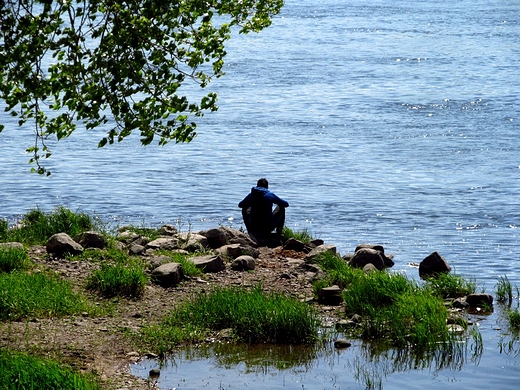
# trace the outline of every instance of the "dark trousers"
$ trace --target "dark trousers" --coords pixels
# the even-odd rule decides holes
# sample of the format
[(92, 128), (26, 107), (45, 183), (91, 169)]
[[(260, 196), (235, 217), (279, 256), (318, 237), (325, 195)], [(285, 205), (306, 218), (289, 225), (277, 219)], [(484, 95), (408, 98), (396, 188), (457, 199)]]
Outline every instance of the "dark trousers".
[(285, 208), (281, 207), (277, 205), (273, 211), (270, 226), (266, 226), (261, 229), (256, 228), (254, 221), (251, 220), (251, 208), (243, 208), (242, 211), (243, 220), (247, 230), (249, 233), (253, 232), (258, 234), (269, 234), (276, 229), (276, 234), (281, 234), (285, 223)]

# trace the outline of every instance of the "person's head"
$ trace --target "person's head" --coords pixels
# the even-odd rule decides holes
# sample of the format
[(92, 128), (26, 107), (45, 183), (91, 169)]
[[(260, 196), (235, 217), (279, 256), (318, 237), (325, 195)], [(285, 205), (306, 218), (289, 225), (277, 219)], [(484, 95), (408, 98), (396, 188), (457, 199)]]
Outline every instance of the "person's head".
[(260, 179), (259, 179), (257, 183), (257, 187), (262, 187), (267, 189), (268, 187), (268, 182), (266, 178), (262, 178)]

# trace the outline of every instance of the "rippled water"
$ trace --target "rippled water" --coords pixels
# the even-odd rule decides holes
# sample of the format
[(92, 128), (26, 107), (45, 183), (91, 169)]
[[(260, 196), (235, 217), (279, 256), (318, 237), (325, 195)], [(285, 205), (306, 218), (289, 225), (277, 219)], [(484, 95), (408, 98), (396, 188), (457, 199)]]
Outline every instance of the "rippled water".
[[(312, 234), (338, 246), (340, 253), (351, 252), (359, 242), (380, 243), (395, 256), (396, 270), (415, 276), (417, 270), (406, 266), (438, 250), (461, 276), (474, 277), (491, 293), (498, 276), (506, 275), (518, 285), (520, 207), (517, 200), (520, 189), (519, 97), (520, 93), (520, 2), (507, 0), (416, 1), (288, 0), (282, 14), (260, 35), (237, 36), (229, 43), (226, 76), (212, 84), (219, 93), (220, 111), (206, 116), (199, 124), (199, 136), (190, 144), (147, 148), (139, 146), (137, 137), (104, 149), (95, 149), (103, 131), (79, 133), (55, 146), (49, 166), (54, 174), (48, 179), (29, 174), (25, 149), (31, 142), (31, 128), (19, 129), (2, 114), (8, 126), (0, 136), (0, 218), (14, 218), (37, 205), (48, 210), (59, 204), (97, 214), (109, 221), (154, 225), (182, 220), (185, 228), (199, 229), (223, 225), (242, 226), (238, 203), (260, 176), (268, 177), (271, 189), (290, 203), (286, 224), (293, 229), (307, 228)], [(519, 365), (516, 359), (505, 364)]]

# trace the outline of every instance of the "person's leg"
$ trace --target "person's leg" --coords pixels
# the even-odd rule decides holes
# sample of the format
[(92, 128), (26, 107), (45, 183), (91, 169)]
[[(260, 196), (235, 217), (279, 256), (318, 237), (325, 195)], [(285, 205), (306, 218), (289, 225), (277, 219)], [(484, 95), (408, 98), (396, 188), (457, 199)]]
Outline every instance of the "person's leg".
[(273, 212), (273, 229), (276, 229), (276, 234), (281, 234), (285, 223), (285, 208), (277, 206)]
[(251, 230), (251, 208), (242, 208), (242, 215), (244, 223), (248, 232), (252, 231)]

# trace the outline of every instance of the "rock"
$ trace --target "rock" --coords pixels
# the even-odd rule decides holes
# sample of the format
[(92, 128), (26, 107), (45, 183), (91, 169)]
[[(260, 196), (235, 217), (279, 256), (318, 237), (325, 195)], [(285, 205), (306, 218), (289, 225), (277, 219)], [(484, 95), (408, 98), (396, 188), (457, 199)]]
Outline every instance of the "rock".
[(142, 255), (146, 252), (146, 248), (144, 246), (132, 243), (129, 249), (129, 253), (132, 255)]
[(197, 268), (202, 270), (203, 272), (210, 273), (223, 271), (225, 269), (225, 265), (221, 257), (217, 255), (216, 256), (212, 255), (207, 255), (205, 256), (194, 257), (188, 260), (193, 262)]
[(356, 251), (349, 264), (355, 268), (364, 268), (368, 264), (372, 264), (376, 269), (381, 270), (385, 268), (385, 261), (382, 252), (378, 250), (370, 248), (363, 247)]
[(250, 246), (246, 246), (242, 244), (238, 244), (233, 244), (225, 245), (217, 249), (217, 253), (224, 257), (229, 257), (227, 258), (235, 259), (240, 256), (244, 255), (248, 255), (258, 259), (259, 253), (258, 249)]
[(148, 243), (146, 246), (147, 249), (160, 250), (160, 249), (167, 250), (171, 250), (179, 248), (179, 241), (177, 238), (171, 237), (160, 237)]
[(334, 347), (338, 349), (340, 349), (349, 348), (352, 344), (351, 342), (345, 339), (339, 339), (334, 341)]
[(308, 253), (311, 251), (311, 248), (306, 245), (302, 242), (294, 238), (289, 238), (283, 245), (283, 249), (288, 250), (292, 250), (292, 251)]
[(232, 262), (231, 267), (234, 270), (239, 271), (243, 271), (254, 270), (255, 268), (255, 260), (253, 257), (246, 255), (242, 255), (237, 258)]
[(424, 279), (430, 277), (434, 276), (440, 273), (449, 273), (451, 270), (451, 268), (445, 259), (437, 252), (433, 252), (433, 253), (426, 257), (419, 265), (419, 273), (420, 277)]
[(155, 282), (163, 287), (171, 287), (177, 285), (181, 281), (183, 277), (183, 272), (181, 263), (172, 263), (174, 262), (164, 264), (156, 268), (152, 272), (152, 278)]
[(56, 256), (60, 257), (67, 253), (73, 255), (79, 254), (83, 252), (83, 247), (79, 244), (71, 239), (69, 235), (65, 233), (59, 233), (50, 237), (46, 245), (46, 249), (48, 253)]
[(208, 248), (208, 240), (205, 236), (195, 233), (188, 232), (186, 233), (182, 233), (178, 235), (179, 239), (180, 247), (190, 252), (194, 252)]
[(154, 269), (164, 264), (170, 263), (172, 262), (172, 258), (168, 256), (164, 255), (160, 255), (162, 256), (153, 256), (148, 259), (149, 269)]
[(384, 256), (384, 248), (382, 245), (372, 244), (360, 244), (356, 247), (355, 252), (357, 252), (362, 249), (372, 249), (381, 252)]
[(341, 288), (335, 284), (334, 286), (323, 288), (318, 292), (318, 300), (321, 304), (330, 305), (339, 305), (343, 301), (342, 292)]
[(363, 268), (363, 270), (365, 274), (369, 274), (369, 273), (378, 271), (378, 269), (371, 263), (367, 263)]
[(199, 234), (207, 238), (208, 246), (209, 248), (216, 249), (221, 247), (227, 244), (227, 237), (225, 231), (222, 229), (213, 228), (205, 231), (200, 231)]
[(23, 250), (24, 248), (23, 244), (18, 242), (8, 242), (6, 243), (0, 243), (0, 250), (5, 249), (10, 249)]
[(316, 239), (312, 240), (309, 244), (311, 247), (316, 247), (320, 246), (324, 244), (324, 241), (321, 239)]
[(336, 246), (332, 245), (327, 245), (323, 244), (325, 245), (321, 245), (314, 248), (306, 255), (305, 260), (307, 262), (313, 262), (315, 258), (325, 253), (330, 253), (334, 255), (337, 255), (337, 251)]
[(478, 307), (484, 307), (488, 306), (489, 307), (493, 305), (493, 296), (492, 296), (488, 294), (471, 294), (466, 297), (466, 302), (469, 306), (473, 308)]
[(103, 249), (107, 247), (107, 241), (105, 237), (101, 234), (97, 232), (92, 231), (88, 231), (80, 234), (77, 238), (77, 242), (84, 248), (94, 248)]
[(153, 379), (155, 379), (159, 377), (160, 375), (160, 369), (154, 368), (149, 371), (149, 377)]
[(241, 244), (245, 246), (253, 247), (254, 248), (258, 247), (257, 243), (249, 237), (249, 235), (245, 233), (238, 230), (226, 227), (221, 227), (221, 229), (226, 235), (226, 242), (230, 244)]
[(159, 235), (164, 236), (174, 236), (178, 234), (178, 230), (175, 226), (170, 224), (166, 224), (166, 225), (161, 226), (158, 230)]
[(134, 232), (129, 230), (124, 230), (126, 231), (121, 232), (117, 235), (117, 239), (124, 242), (128, 244), (128, 243), (132, 242), (140, 237), (140, 235)]

